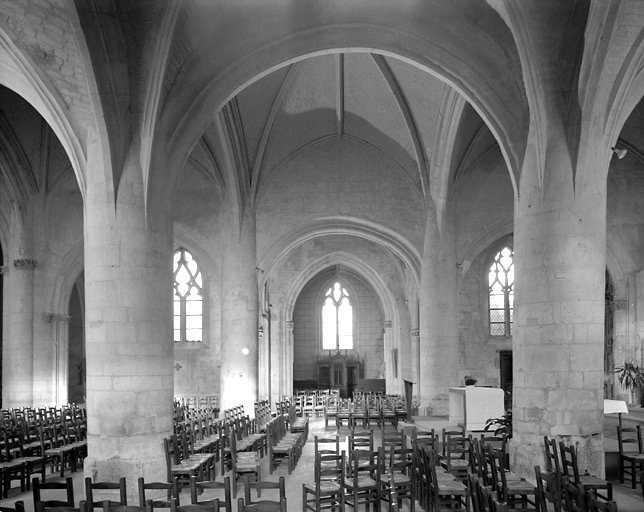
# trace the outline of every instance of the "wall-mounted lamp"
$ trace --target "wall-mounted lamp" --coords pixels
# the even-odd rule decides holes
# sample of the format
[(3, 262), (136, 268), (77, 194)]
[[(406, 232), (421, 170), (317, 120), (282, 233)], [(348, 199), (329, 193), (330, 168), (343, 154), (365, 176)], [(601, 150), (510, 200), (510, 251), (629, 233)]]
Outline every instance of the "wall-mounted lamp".
[(246, 356), (247, 355), (248, 355), (250, 351), (249, 350), (247, 347), (243, 347), (241, 350), (241, 353)]
[(627, 150), (625, 149), (619, 149), (615, 147), (613, 147), (610, 149), (614, 152), (618, 159), (623, 159), (626, 154), (627, 154)]

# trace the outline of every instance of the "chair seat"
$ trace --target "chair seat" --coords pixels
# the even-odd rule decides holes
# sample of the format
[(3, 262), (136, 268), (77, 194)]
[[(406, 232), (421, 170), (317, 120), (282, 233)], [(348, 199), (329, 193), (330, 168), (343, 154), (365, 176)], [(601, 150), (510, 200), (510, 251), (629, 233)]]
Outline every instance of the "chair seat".
[(439, 495), (443, 495), (463, 493), (467, 492), (467, 487), (462, 481), (455, 479), (450, 480), (437, 480), (439, 492)]
[(530, 483), (524, 480), (511, 480), (507, 482), (507, 490), (509, 494), (534, 494), (536, 491), (536, 487)]
[[(325, 481), (320, 481), (318, 489), (321, 494), (332, 494), (340, 492), (341, 488), (338, 482), (334, 481)], [(315, 484), (304, 484), (307, 491), (315, 493), (316, 489)]]
[[(395, 485), (407, 484), (411, 482), (411, 478), (403, 473), (393, 473), (393, 481)], [(382, 483), (389, 484), (390, 480), (389, 475), (381, 475), (380, 479)]]
[(356, 479), (352, 478), (347, 478), (345, 482), (346, 483), (346, 487), (351, 488), (365, 489), (368, 488), (375, 487), (379, 484), (375, 480), (367, 476), (361, 476)]

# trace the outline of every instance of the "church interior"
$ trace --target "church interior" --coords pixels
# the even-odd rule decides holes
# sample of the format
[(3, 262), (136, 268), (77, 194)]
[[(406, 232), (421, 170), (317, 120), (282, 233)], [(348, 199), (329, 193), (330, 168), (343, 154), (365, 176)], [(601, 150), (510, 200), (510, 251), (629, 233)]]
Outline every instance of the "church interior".
[(165, 480), (164, 439), (174, 432), (175, 404), (206, 404), (223, 411), (242, 406), (252, 418), (260, 401), (272, 408), (299, 393), (327, 391), (343, 399), (375, 394), (403, 397), (416, 417), (449, 416), (451, 391), (473, 377), (477, 387), (503, 390), (513, 433), (507, 456), (516, 474), (533, 477), (535, 460), (544, 465), (543, 436), (576, 444), (588, 472), (605, 475), (604, 400), (620, 400), (638, 407), (637, 389), (624, 388), (618, 370), (631, 363), (644, 374), (644, 72), (644, 4), (634, 0), (396, 0), (260, 1), (153, 0), (0, 0), (0, 203), (2, 410), (82, 404), (87, 420), (85, 474)]

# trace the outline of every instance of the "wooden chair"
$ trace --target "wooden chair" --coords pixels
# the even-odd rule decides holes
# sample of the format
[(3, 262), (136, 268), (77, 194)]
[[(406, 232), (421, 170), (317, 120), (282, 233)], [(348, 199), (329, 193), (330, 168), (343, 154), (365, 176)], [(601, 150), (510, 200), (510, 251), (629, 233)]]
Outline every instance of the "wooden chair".
[[(246, 505), (259, 502), (263, 491), (276, 492), (278, 493), (277, 499), (273, 500), (260, 500), (265, 502), (268, 501), (278, 505), (282, 499), (286, 499), (285, 483), (285, 479), (282, 475), (278, 481), (253, 481), (247, 477), (244, 478), (244, 501)], [(252, 500), (252, 490), (256, 491), (257, 500)]]
[(590, 490), (587, 496), (588, 512), (618, 512), (617, 504), (613, 501), (605, 501), (598, 496), (595, 490)]
[(535, 473), (535, 477), (537, 488), (537, 496), (536, 498), (539, 505), (540, 512), (562, 512), (562, 501), (558, 485), (555, 479), (555, 474), (551, 472), (542, 472), (539, 465), (534, 467)]
[(442, 441), (443, 451), (443, 457), (440, 464), (450, 473), (460, 480), (465, 482), (470, 466), (470, 450), (469, 439), (465, 434), (464, 428), (457, 430), (451, 430), (443, 429)]
[(339, 454), (327, 454), (315, 453), (314, 477), (315, 481), (312, 483), (302, 483), (302, 494), (303, 512), (311, 511), (319, 512), (323, 509), (337, 510), (340, 512), (344, 512), (345, 506), (345, 482), (346, 456), (344, 450)]
[(46, 475), (46, 466), (45, 457), (38, 448), (26, 449), (26, 445), (22, 428), (17, 428), (10, 431), (5, 429), (4, 438), (4, 448), (6, 459), (15, 464), (20, 463), (24, 464), (24, 477), (26, 490), (30, 490), (30, 480), (33, 474), (38, 474), (43, 481), (45, 481)]
[(586, 490), (582, 484), (576, 484), (567, 477), (563, 477), (562, 484), (563, 503), (565, 503), (565, 508), (566, 512), (587, 512), (587, 494)]
[(493, 488), (499, 501), (506, 503), (513, 508), (520, 507), (525, 510), (538, 510), (537, 499), (537, 487), (524, 479), (518, 477), (506, 469), (504, 464), (503, 457), (497, 450), (492, 449), (488, 445), (487, 450), (491, 452), (492, 458), (491, 468), (492, 470)]
[(393, 492), (399, 505), (401, 505), (403, 499), (409, 499), (409, 508), (410, 512), (415, 512), (415, 500), (414, 475), (416, 470), (415, 465), (414, 449), (401, 447), (390, 450), (389, 455), (388, 470), (387, 474), (382, 474), (381, 479), (382, 489), (381, 494), (384, 501), (389, 501)]
[(464, 512), (469, 511), (469, 494), (467, 486), (461, 481), (457, 480), (451, 473), (449, 478), (438, 479), (436, 465), (429, 462), (427, 475), (428, 477), (429, 501), (429, 507), (425, 509), (437, 512), (445, 510)]
[[(32, 491), (34, 510), (38, 502), (43, 502), (45, 507), (49, 508), (54, 507), (75, 507), (74, 490), (72, 477), (66, 477), (64, 482), (56, 481), (41, 482), (37, 477), (32, 479)], [(43, 491), (50, 491), (55, 492), (56, 498), (44, 499)], [(64, 491), (65, 499), (60, 499)]]
[(617, 425), (617, 432), (619, 455), (619, 475), (620, 483), (624, 483), (625, 475), (630, 475), (632, 488), (636, 489), (636, 480), (637, 472), (644, 469), (644, 447), (642, 444), (641, 428), (639, 424), (635, 427), (624, 427)]
[[(112, 507), (121, 506), (128, 506), (127, 499), (126, 481), (125, 477), (121, 477), (118, 482), (98, 481), (92, 481), (92, 477), (85, 477), (85, 494), (86, 506), (89, 512), (95, 508), (105, 508), (105, 504)], [(95, 499), (94, 492), (95, 490), (113, 497), (118, 497), (118, 500), (110, 499)], [(121, 512), (129, 512), (127, 511), (118, 511)]]
[[(139, 502), (139, 506), (145, 507), (147, 501), (151, 501), (153, 509), (158, 508), (171, 508), (171, 502), (173, 498), (177, 500), (177, 505), (179, 505), (179, 490), (177, 478), (174, 478), (172, 482), (148, 482), (146, 483), (143, 477), (139, 477), (138, 480)], [(151, 498), (145, 491), (149, 491), (155, 496)], [(162, 493), (165, 493), (165, 500), (161, 499)]]
[(567, 446), (561, 441), (559, 446), (562, 462), (562, 475), (568, 477), (576, 484), (583, 484), (586, 490), (606, 490), (606, 495), (598, 495), (608, 501), (612, 500), (613, 491), (611, 482), (594, 475), (586, 474), (580, 475), (578, 465), (576, 448), (573, 445)]
[[(171, 482), (175, 477), (181, 487), (187, 487), (192, 476), (197, 476), (200, 480), (203, 479), (202, 469), (202, 465), (199, 461), (181, 460), (180, 449), (176, 440), (176, 436), (172, 436), (163, 440), (167, 474), (167, 481)], [(223, 463), (223, 454), (221, 462)], [(222, 472), (223, 475), (223, 467)]]
[(345, 503), (357, 511), (360, 505), (364, 505), (368, 509), (371, 505), (378, 511), (381, 498), (381, 473), (384, 463), (384, 453), (381, 447), (378, 451), (372, 450), (356, 449), (351, 452), (351, 460), (349, 464), (349, 473), (345, 479)]
[(11, 487), (11, 482), (17, 479), (20, 483), (20, 488), (21, 492), (25, 492), (27, 476), (25, 463), (19, 460), (12, 459), (6, 455), (5, 450), (0, 450), (0, 473), (2, 476), (2, 495), (4, 499), (8, 498), (8, 494)]
[(208, 504), (213, 500), (212, 498), (207, 500), (199, 500), (199, 494), (209, 490), (214, 490), (219, 493), (223, 492), (223, 500), (217, 497), (217, 501), (219, 509), (223, 508), (227, 512), (232, 512), (232, 507), (231, 488), (230, 477), (226, 476), (222, 482), (216, 481), (199, 481), (194, 475), (190, 480), (190, 488), (191, 504), (195, 505)]

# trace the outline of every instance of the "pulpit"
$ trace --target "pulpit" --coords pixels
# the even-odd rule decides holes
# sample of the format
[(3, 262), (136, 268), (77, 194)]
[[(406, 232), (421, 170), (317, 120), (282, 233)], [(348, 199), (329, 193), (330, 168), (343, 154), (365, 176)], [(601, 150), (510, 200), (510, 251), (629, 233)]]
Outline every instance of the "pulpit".
[(504, 391), (499, 388), (476, 386), (468, 386), (464, 387), (449, 388), (449, 421), (460, 426), (464, 426), (467, 431), (480, 431), (484, 430), (487, 420), (493, 418), (500, 418), (505, 414), (504, 399)]

